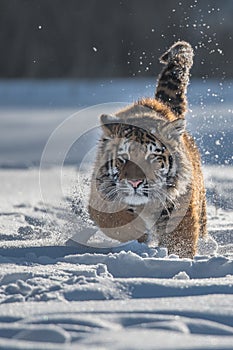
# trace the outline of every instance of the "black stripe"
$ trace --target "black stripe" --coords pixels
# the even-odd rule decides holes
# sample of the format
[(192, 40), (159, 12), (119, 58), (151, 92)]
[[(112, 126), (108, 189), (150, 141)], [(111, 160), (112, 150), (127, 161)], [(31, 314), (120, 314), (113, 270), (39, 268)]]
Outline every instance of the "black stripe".
[(152, 143), (155, 147), (156, 145), (155, 136), (154, 138), (151, 134), (147, 133), (149, 134), (146, 134), (147, 138), (151, 141), (152, 141)]
[(109, 162), (109, 169), (108, 167), (109, 171), (112, 169), (113, 169), (113, 159), (111, 158)]
[(172, 107), (173, 111), (177, 114), (179, 115), (182, 114), (183, 110), (183, 107), (179, 106), (175, 106), (177, 107)]
[(170, 102), (171, 100), (170, 96), (166, 93), (164, 92), (166, 91), (160, 90), (162, 91), (158, 91), (156, 95), (156, 97), (165, 102)]
[(156, 159), (158, 160), (162, 160), (165, 164), (166, 162), (166, 156), (159, 154), (157, 156), (156, 154)]
[(124, 136), (126, 137), (126, 138), (131, 136), (133, 134), (133, 130), (128, 130), (130, 131), (126, 132)]
[(166, 208), (168, 209), (163, 209), (161, 213), (160, 218), (164, 216), (165, 217), (166, 217), (170, 216), (174, 208), (174, 205), (169, 203), (170, 205), (170, 206)]
[(175, 82), (167, 81), (167, 79), (165, 80), (160, 82), (160, 86), (166, 87), (166, 88), (170, 90), (175, 91), (179, 89), (179, 85), (175, 84), (173, 83)]
[[(164, 91), (162, 91), (162, 90), (157, 92), (156, 97), (160, 99), (165, 102), (169, 102), (169, 104), (177, 105), (183, 102), (183, 97), (182, 99), (180, 94), (177, 94), (175, 98), (174, 98), (170, 96)], [(173, 106), (172, 108), (174, 109)]]
[(183, 73), (181, 69), (178, 69), (174, 67), (169, 66), (162, 75), (160, 79), (163, 80), (170, 80), (170, 78), (173, 82), (178, 84), (179, 86), (181, 83), (181, 81), (180, 76), (184, 74)]
[(169, 162), (169, 169), (168, 174), (172, 168), (173, 164), (173, 159), (171, 155), (170, 154), (168, 158)]

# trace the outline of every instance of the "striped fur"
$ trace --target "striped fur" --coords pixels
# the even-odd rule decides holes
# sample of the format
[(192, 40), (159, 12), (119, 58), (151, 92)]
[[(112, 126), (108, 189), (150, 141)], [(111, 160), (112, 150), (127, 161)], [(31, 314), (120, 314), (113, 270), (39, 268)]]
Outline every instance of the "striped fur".
[(171, 46), (170, 49), (161, 56), (160, 61), (161, 63), (165, 64), (165, 66), (161, 73), (159, 77), (158, 83), (155, 95), (155, 97), (164, 103), (169, 106), (172, 111), (179, 116), (184, 116), (187, 106), (186, 92), (189, 79), (189, 71), (192, 66), (193, 62), (193, 51), (191, 46), (187, 42), (181, 41)]
[(143, 99), (119, 112), (115, 116), (101, 115), (103, 134), (99, 144), (92, 180), (89, 204), (89, 210), (90, 216), (106, 235), (121, 242), (125, 242), (133, 239), (150, 244), (157, 243), (168, 248), (168, 252), (191, 258), (195, 255), (198, 237), (206, 235), (206, 208), (205, 193), (199, 153), (193, 139), (185, 130), (184, 114), (186, 110), (186, 91), (188, 80), (188, 73), (192, 63), (192, 50), (189, 44), (182, 42), (174, 45), (163, 55), (163, 61), (168, 63), (160, 76), (155, 99)]

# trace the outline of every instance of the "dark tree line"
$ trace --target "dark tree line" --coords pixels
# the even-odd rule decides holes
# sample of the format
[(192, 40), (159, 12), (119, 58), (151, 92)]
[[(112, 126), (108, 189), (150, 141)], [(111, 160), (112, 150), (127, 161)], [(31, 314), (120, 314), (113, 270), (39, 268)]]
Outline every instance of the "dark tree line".
[(198, 77), (205, 76), (218, 78), (233, 77), (233, 55), (232, 51), (233, 35), (233, 0), (213, 0), (209, 1), (193, 0), (68, 0), (0, 0), (0, 78), (26, 77), (33, 78), (59, 78), (133, 76), (150, 76), (158, 72), (159, 68), (158, 57), (170, 44), (179, 39), (187, 40), (196, 48), (195, 64), (191, 74)]

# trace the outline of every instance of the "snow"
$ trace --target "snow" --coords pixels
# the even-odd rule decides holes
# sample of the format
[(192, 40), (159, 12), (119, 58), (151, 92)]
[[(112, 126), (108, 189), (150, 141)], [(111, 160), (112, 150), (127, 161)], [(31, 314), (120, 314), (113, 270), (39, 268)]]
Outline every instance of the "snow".
[[(79, 348), (108, 349), (141, 349), (144, 342), (144, 348), (153, 349), (155, 345), (159, 349), (174, 349), (174, 341), (177, 349), (230, 349), (233, 341), (233, 255), (232, 234), (233, 230), (232, 199), (228, 196), (232, 188), (232, 167), (226, 167), (228, 178), (213, 166), (206, 166), (204, 170), (207, 187), (216, 186), (220, 191), (225, 208), (216, 208), (208, 201), (209, 231), (212, 237), (208, 242), (200, 242), (199, 253), (194, 259), (180, 259), (175, 255), (168, 256), (165, 248), (149, 248), (145, 245), (134, 242), (109, 248), (86, 247), (79, 244), (65, 245), (65, 241), (76, 234), (73, 230), (73, 223), (69, 221), (69, 199), (50, 195), (53, 201), (49, 203), (42, 203), (38, 182), (38, 169), (5, 169), (0, 171), (1, 189), (1, 198), (7, 198), (2, 204), (0, 216), (1, 233), (0, 254), (0, 349), (75, 349), (78, 343)], [(67, 184), (77, 169), (70, 167), (66, 167)], [(77, 219), (77, 226), (85, 231), (87, 222)], [(56, 175), (56, 169), (43, 170), (52, 177)]]
[[(208, 154), (203, 168), (207, 191), (208, 209), (208, 239), (199, 241), (198, 253), (193, 260), (180, 258), (174, 255), (168, 256), (166, 248), (151, 248), (133, 241), (123, 245), (109, 241), (91, 225), (86, 212), (90, 170), (72, 161), (61, 169), (57, 166), (40, 168), (29, 164), (37, 164), (49, 133), (72, 112), (65, 105), (59, 109), (47, 109), (42, 106), (26, 108), (17, 104), (11, 108), (4, 105), (1, 122), (0, 195), (1, 199), (0, 216), (0, 349), (156, 349), (232, 349), (233, 334), (233, 169), (230, 162), (217, 165)], [(204, 142), (206, 149), (202, 149), (203, 155), (207, 150), (212, 154), (212, 143), (202, 135), (213, 135), (213, 145), (218, 140), (224, 142), (217, 133), (224, 131), (232, 135), (231, 111), (228, 90), (224, 95), (224, 104), (212, 96), (206, 96), (204, 113), (200, 105), (200, 95), (194, 95), (195, 87), (192, 96), (192, 111), (189, 115), (189, 126), (192, 131), (198, 130), (199, 143)], [(229, 159), (230, 150), (224, 155), (225, 148), (217, 144), (219, 159)], [(133, 88), (135, 94), (142, 87), (141, 82)], [(211, 85), (211, 91), (217, 91), (216, 85)], [(219, 110), (224, 118), (218, 119)], [(200, 89), (203, 98), (205, 92)], [(227, 123), (219, 122), (226, 119)]]

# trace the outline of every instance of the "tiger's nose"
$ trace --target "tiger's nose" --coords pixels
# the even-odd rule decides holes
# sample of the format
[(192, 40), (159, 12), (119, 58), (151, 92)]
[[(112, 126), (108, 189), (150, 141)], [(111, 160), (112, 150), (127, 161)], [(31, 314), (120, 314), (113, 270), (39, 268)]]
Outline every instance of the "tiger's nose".
[(139, 179), (137, 180), (128, 180), (128, 184), (129, 182), (132, 186), (132, 187), (136, 189), (143, 181), (144, 180)]

